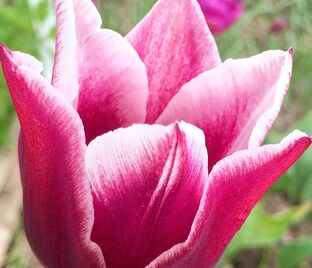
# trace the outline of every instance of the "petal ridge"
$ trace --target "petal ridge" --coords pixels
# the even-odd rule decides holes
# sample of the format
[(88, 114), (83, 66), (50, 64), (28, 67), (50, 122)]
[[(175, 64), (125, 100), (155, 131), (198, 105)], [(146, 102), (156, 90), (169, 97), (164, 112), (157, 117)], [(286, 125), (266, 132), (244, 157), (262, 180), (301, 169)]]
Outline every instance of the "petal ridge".
[(92, 141), (88, 146), (86, 156), (89, 176), (93, 191), (95, 211), (95, 222), (92, 239), (101, 245), (108, 266), (117, 267), (144, 267), (162, 252), (178, 242), (184, 241), (187, 237), (202, 194), (203, 184), (207, 176), (207, 154), (204, 144), (204, 136), (200, 130), (188, 124), (180, 123), (175, 123), (167, 127), (156, 125), (134, 125), (125, 129), (119, 129), (101, 136)]

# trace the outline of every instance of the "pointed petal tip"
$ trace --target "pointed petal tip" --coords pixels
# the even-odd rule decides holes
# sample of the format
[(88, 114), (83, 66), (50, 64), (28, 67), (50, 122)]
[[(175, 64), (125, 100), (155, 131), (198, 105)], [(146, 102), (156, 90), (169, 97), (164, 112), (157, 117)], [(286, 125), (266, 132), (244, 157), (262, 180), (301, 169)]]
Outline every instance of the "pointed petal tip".
[(6, 45), (0, 42), (0, 60), (4, 65), (4, 60), (6, 60), (15, 66), (21, 67), (28, 68), (28, 70), (38, 72), (36, 73), (41, 73), (43, 70), (43, 64), (38, 60), (34, 57), (28, 54), (22, 52), (10, 50)]
[(11, 55), (11, 51), (7, 48), (5, 44), (0, 42), (0, 60), (2, 60), (2, 59), (10, 56)]
[(201, 129), (194, 125), (186, 122), (184, 121), (176, 121), (174, 124), (174, 126), (178, 132), (178, 133), (182, 134), (183, 133), (188, 133), (190, 134), (198, 140), (202, 144), (205, 146), (205, 137), (204, 133)]
[(293, 60), (293, 49), (292, 47), (287, 50), (289, 51), (284, 51), (284, 59), (281, 64), (280, 71), (280, 75), (278, 81), (276, 82), (276, 86), (277, 90), (276, 90), (274, 98), (274, 102), (271, 108), (259, 118), (249, 140), (248, 147), (253, 148), (260, 146), (263, 142), (269, 131), (272, 127), (279, 113), (283, 103), (285, 97), (289, 89), (290, 80), (292, 76)]
[(6, 45), (2, 42), (0, 42), (0, 49), (7, 49)]
[(290, 76), (292, 76), (292, 67), (293, 63), (294, 51), (293, 47), (291, 47), (287, 50), (286, 54), (287, 52), (287, 56), (285, 58), (284, 65), (288, 64), (287, 63), (288, 61), (290, 72)]
[(288, 142), (292, 140), (300, 140), (300, 139), (304, 140), (308, 147), (311, 143), (312, 145), (312, 137), (310, 136), (306, 133), (300, 130), (296, 129), (293, 131), (281, 141), (281, 143)]
[(2, 51), (5, 47), (5, 44), (1, 42), (0, 43), (0, 48)]
[(290, 47), (288, 50), (289, 55), (292, 57), (293, 57), (294, 51), (293, 47)]

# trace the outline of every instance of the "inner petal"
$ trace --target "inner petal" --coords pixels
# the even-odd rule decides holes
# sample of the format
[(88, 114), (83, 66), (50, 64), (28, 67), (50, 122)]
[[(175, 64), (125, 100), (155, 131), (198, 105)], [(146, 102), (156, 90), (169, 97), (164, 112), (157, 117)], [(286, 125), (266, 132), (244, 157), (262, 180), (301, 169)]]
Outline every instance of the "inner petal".
[(267, 51), (255, 56), (245, 59), (229, 60), (209, 71), (202, 73), (181, 88), (156, 122), (164, 125), (179, 120), (184, 120), (202, 129), (206, 136), (206, 145), (209, 151), (209, 171), (220, 160), (226, 156), (243, 149), (257, 147), (261, 145), (277, 116), (288, 88), (292, 66), (292, 49), (287, 52), (277, 50), (275, 51)]
[(173, 246), (186, 240), (188, 235), (202, 195), (203, 185), (207, 176), (207, 156), (203, 132), (191, 125), (183, 123), (170, 125), (166, 127), (157, 125), (136, 125), (126, 129), (121, 129), (105, 134), (91, 142), (87, 150), (86, 159), (87, 167), (92, 186), (95, 211), (95, 222), (92, 234), (92, 240), (99, 244), (103, 252), (108, 267), (144, 267), (159, 255)]
[(159, 0), (147, 15), (126, 37), (126, 38), (136, 50), (146, 67), (149, 84), (149, 95), (147, 100), (146, 123), (154, 123), (173, 97), (180, 90), (181, 86), (204, 71), (211, 69), (222, 62), (221, 61), (216, 44), (208, 28), (204, 17), (199, 5), (196, 0)]

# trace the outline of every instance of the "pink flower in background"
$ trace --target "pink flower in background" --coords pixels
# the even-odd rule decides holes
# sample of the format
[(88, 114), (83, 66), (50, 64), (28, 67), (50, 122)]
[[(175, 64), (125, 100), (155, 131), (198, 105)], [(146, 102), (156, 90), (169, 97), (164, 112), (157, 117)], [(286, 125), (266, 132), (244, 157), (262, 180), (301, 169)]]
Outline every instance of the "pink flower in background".
[(228, 243), (244, 222), (255, 204), (266, 191), (300, 156), (311, 143), (310, 137), (296, 130), (279, 144), (261, 146), (279, 111), (290, 80), (292, 64), (292, 51), (268, 51), (250, 58), (221, 62), (215, 43), (196, 0), (160, 0), (150, 12), (125, 38), (110, 30), (102, 29), (100, 16), (90, 0), (56, 0), (57, 26), (57, 38), (52, 83), (41, 76), (42, 65), (31, 56), (0, 46), (0, 57), (4, 73), (21, 126), (19, 152), (23, 191), (25, 231), (31, 247), (45, 267), (211, 267), (215, 265)]
[(270, 32), (276, 34), (280, 34), (284, 32), (289, 27), (289, 23), (287, 19), (287, 18), (281, 16), (276, 18), (275, 18), (272, 23), (270, 28)]
[(205, 16), (208, 25), (212, 33), (219, 34), (226, 30), (239, 19), (244, 10), (244, 5), (241, 0), (198, 0), (198, 1)]

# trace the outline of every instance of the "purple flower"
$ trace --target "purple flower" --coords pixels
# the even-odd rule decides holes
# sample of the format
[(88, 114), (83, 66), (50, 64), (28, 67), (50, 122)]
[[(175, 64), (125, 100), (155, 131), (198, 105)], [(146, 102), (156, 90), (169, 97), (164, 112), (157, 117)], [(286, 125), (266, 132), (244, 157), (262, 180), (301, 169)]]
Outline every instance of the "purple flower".
[(239, 0), (198, 0), (198, 1), (205, 16), (207, 22), (211, 31), (216, 34), (219, 34), (223, 32), (227, 29), (239, 19), (244, 10), (244, 4)]

